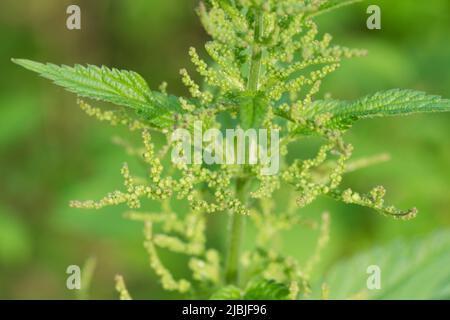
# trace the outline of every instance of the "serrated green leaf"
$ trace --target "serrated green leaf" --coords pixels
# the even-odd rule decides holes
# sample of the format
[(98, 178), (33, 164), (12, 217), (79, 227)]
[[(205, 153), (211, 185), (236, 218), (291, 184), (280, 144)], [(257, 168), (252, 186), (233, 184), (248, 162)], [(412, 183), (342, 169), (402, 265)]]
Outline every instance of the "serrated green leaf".
[(218, 291), (211, 295), (210, 300), (240, 300), (241, 298), (241, 290), (238, 288), (232, 285), (228, 285), (218, 290)]
[(241, 125), (243, 129), (255, 128), (259, 128), (264, 120), (268, 110), (268, 103), (266, 98), (261, 94), (256, 94), (251, 93), (247, 94), (242, 94), (239, 98), (239, 105)]
[(360, 2), (363, 0), (329, 0), (331, 1), (327, 1), (321, 5), (320, 5), (318, 9), (314, 11), (309, 14), (310, 17), (314, 17), (331, 11), (345, 6), (351, 5), (358, 2)]
[[(424, 238), (409, 242), (399, 241), (386, 246), (373, 249), (337, 264), (330, 270), (324, 280), (329, 288), (329, 299), (342, 299), (358, 297), (372, 299), (450, 299), (450, 230), (437, 232)], [(373, 264), (379, 267), (381, 272), (381, 289), (368, 290), (367, 285), (367, 280), (369, 276), (366, 269)], [(315, 292), (320, 292), (320, 283)]]
[(121, 70), (104, 66), (100, 67), (91, 65), (84, 66), (78, 65), (71, 67), (65, 65), (59, 66), (52, 64), (45, 64), (23, 59), (12, 59), (13, 62), (27, 69), (38, 73), (43, 77), (51, 80), (56, 84), (82, 97), (103, 101), (130, 108), (137, 112), (140, 117), (159, 127), (167, 127), (174, 123), (174, 113), (181, 112), (181, 108), (177, 98), (173, 96), (167, 96), (159, 92), (151, 91), (146, 82), (140, 75), (133, 71)]
[(361, 119), (401, 115), (408, 115), (418, 113), (443, 112), (450, 111), (450, 100), (441, 98), (440, 96), (430, 95), (420, 91), (408, 90), (394, 89), (369, 95), (355, 101), (321, 100), (313, 102), (305, 111), (305, 116), (311, 119), (324, 114), (330, 114), (332, 118), (329, 124), (332, 127), (344, 129), (349, 127), (356, 121)]
[(285, 284), (277, 282), (273, 280), (259, 279), (254, 280), (250, 281), (245, 291), (244, 296), (244, 300), (283, 300), (288, 298), (289, 292), (289, 288)]

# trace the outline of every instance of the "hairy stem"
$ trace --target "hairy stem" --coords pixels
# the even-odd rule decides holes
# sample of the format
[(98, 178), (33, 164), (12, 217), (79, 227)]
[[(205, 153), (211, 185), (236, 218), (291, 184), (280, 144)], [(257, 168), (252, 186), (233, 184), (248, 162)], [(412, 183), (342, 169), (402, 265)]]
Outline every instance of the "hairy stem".
[[(225, 275), (225, 282), (228, 284), (237, 284), (239, 280), (239, 261), (245, 223), (245, 215), (238, 213), (231, 213), (229, 223), (229, 231), (228, 248)], [(248, 183), (248, 178), (239, 178), (236, 183), (236, 193), (239, 200), (245, 203), (246, 197), (246, 187)]]
[[(227, 251), (227, 258), (225, 268), (225, 282), (228, 284), (238, 284), (239, 280), (239, 260), (245, 224), (245, 215), (233, 213), (230, 215), (229, 228), (229, 237)], [(259, 44), (263, 31), (263, 18), (262, 13), (256, 12), (254, 31), (254, 42), (252, 48), (252, 52), (250, 70), (247, 85), (248, 90), (257, 91), (258, 89), (261, 67), (262, 49)], [(247, 196), (246, 188), (249, 182), (248, 178), (238, 178), (236, 184), (236, 194), (239, 200), (245, 205)]]

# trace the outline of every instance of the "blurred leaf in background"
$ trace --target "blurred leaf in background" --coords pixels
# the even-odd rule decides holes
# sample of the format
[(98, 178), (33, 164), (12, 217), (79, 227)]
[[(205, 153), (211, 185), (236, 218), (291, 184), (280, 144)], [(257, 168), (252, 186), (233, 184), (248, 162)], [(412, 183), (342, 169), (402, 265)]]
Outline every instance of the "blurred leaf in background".
[(30, 256), (31, 240), (26, 226), (24, 222), (17, 218), (15, 214), (3, 208), (0, 208), (0, 263), (5, 264), (11, 267), (22, 263), (26, 263)]
[[(325, 278), (325, 282), (329, 288), (329, 299), (363, 298), (376, 299), (450, 299), (450, 250), (450, 230), (441, 230), (423, 238), (412, 241), (397, 241), (386, 246), (377, 247), (338, 264), (331, 269)], [(379, 276), (379, 286), (368, 288), (367, 283), (371, 275)], [(375, 271), (371, 271), (370, 266), (376, 266), (379, 273), (375, 275)]]

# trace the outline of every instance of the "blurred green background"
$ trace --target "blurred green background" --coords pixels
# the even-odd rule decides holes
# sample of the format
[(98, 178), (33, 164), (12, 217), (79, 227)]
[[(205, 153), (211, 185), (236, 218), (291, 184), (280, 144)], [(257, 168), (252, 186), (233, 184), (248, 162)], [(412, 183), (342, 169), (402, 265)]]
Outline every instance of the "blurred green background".
[[(189, 46), (200, 47), (208, 38), (201, 28), (194, 11), (198, 0), (151, 0), (47, 1), (1, 0), (0, 8), (0, 299), (73, 299), (75, 293), (66, 289), (66, 267), (73, 264), (82, 266), (88, 257), (96, 257), (97, 265), (92, 282), (91, 299), (116, 298), (113, 279), (116, 272), (124, 275), (130, 291), (135, 298), (174, 298), (178, 296), (162, 292), (148, 263), (142, 244), (141, 224), (122, 219), (123, 207), (108, 208), (97, 212), (84, 211), (68, 208), (70, 199), (95, 199), (123, 185), (119, 171), (123, 162), (130, 160), (122, 148), (111, 143), (112, 136), (128, 138), (130, 133), (89, 119), (76, 105), (74, 96), (11, 63), (12, 57), (67, 64), (82, 63), (101, 64), (139, 71), (154, 89), (165, 79), (171, 93), (185, 94), (177, 71), (186, 65), (192, 70), (187, 53)], [(388, 201), (405, 209), (416, 205), (421, 211), (415, 220), (407, 222), (390, 220), (369, 210), (322, 199), (303, 211), (303, 215), (317, 219), (320, 213), (328, 209), (332, 217), (331, 241), (316, 272), (318, 276), (333, 263), (361, 250), (399, 238), (413, 238), (450, 226), (450, 114), (434, 114), (359, 122), (347, 135), (356, 148), (355, 157), (388, 152), (392, 158), (389, 162), (348, 175), (343, 183), (363, 192), (380, 183), (388, 189)], [(383, 1), (372, 0), (319, 17), (318, 21), (323, 30), (333, 34), (336, 43), (369, 49), (369, 57), (346, 61), (340, 70), (326, 80), (324, 89), (335, 97), (350, 99), (372, 92), (393, 87), (418, 89), (450, 98), (450, 1), (436, 0), (413, 3), (409, 0)], [(317, 231), (296, 228), (282, 237), (282, 250), (304, 262), (310, 255), (317, 236)], [(65, 28), (66, 7), (77, 3), (82, 9), (82, 31), (70, 31)], [(372, 31), (366, 29), (366, 9), (369, 4), (379, 4), (382, 10), (382, 30)], [(177, 257), (162, 255), (166, 263), (175, 266), (175, 274), (185, 273)], [(225, 235), (223, 224), (211, 221), (208, 233)], [(245, 246), (250, 247), (255, 232), (249, 228)], [(217, 238), (212, 245), (221, 249), (225, 239)], [(294, 156), (301, 156), (303, 149), (292, 149)], [(278, 193), (275, 198), (282, 203), (284, 193)]]

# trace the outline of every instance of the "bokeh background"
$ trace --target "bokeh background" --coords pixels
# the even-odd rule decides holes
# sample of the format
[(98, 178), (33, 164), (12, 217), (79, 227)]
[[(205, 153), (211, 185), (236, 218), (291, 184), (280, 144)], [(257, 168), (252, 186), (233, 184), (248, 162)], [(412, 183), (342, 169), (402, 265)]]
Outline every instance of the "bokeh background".
[[(151, 0), (47, 1), (2, 0), (0, 6), (0, 299), (72, 299), (77, 296), (66, 288), (66, 267), (73, 264), (82, 266), (89, 257), (95, 257), (97, 262), (91, 285), (90, 299), (116, 298), (113, 279), (116, 272), (124, 275), (132, 295), (137, 298), (178, 298), (162, 291), (148, 263), (142, 244), (141, 224), (122, 219), (123, 207), (108, 208), (98, 212), (72, 209), (67, 205), (70, 199), (95, 199), (122, 185), (120, 169), (123, 162), (129, 160), (122, 148), (110, 142), (113, 136), (135, 140), (124, 130), (99, 123), (87, 117), (76, 105), (74, 96), (11, 63), (12, 57), (68, 64), (80, 63), (103, 64), (137, 71), (147, 79), (151, 87), (156, 87), (164, 80), (168, 82), (170, 93), (186, 94), (177, 73), (181, 67), (190, 66), (187, 51), (190, 45), (199, 47), (208, 39), (194, 14), (197, 0)], [(350, 256), (356, 252), (400, 238), (409, 239), (450, 227), (450, 113), (361, 121), (348, 134), (348, 140), (354, 144), (357, 157), (387, 152), (392, 157), (389, 162), (348, 175), (344, 183), (362, 191), (382, 183), (388, 190), (388, 200), (405, 209), (416, 205), (421, 211), (415, 220), (407, 222), (390, 220), (364, 208), (349, 206), (322, 199), (303, 211), (303, 215), (317, 219), (322, 211), (329, 210), (332, 220), (331, 239), (316, 274), (320, 274), (334, 262)], [(450, 98), (450, 2), (446, 0), (414, 1), (407, 0), (385, 1), (373, 0), (319, 17), (318, 21), (323, 30), (333, 33), (336, 43), (370, 49), (368, 57), (345, 62), (340, 70), (326, 80), (324, 89), (335, 97), (350, 99), (379, 90), (396, 87), (418, 89)], [(317, 235), (316, 231), (296, 228), (283, 237), (283, 251), (305, 261), (311, 253)], [(65, 28), (66, 7), (76, 3), (82, 8), (82, 31), (70, 31)], [(368, 4), (379, 4), (382, 10), (382, 30), (370, 31), (365, 27)], [(175, 274), (185, 273), (177, 257), (163, 255), (164, 262), (175, 267)], [(223, 224), (212, 222), (207, 233), (225, 235)], [(223, 248), (224, 239), (215, 236), (213, 246)], [(255, 231), (249, 229), (245, 246), (250, 246)], [(295, 148), (292, 154), (301, 156), (303, 149)], [(283, 203), (283, 192), (275, 198)]]

